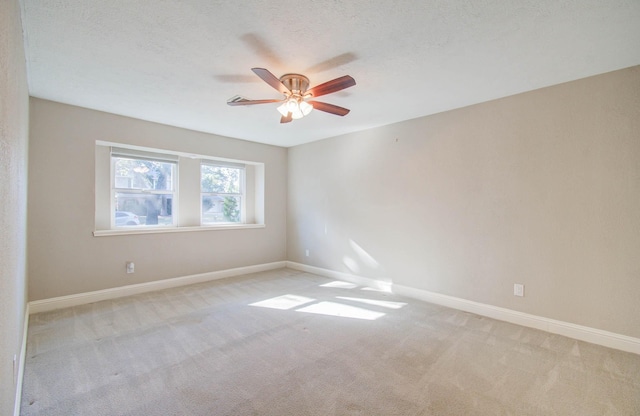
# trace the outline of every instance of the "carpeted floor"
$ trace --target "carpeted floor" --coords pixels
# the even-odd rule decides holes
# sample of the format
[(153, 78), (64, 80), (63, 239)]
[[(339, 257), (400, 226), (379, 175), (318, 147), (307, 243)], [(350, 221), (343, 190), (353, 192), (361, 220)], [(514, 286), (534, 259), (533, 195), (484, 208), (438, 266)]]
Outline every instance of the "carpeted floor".
[(288, 269), (283, 269), (32, 315), (30, 319), (21, 411), (21, 416), (162, 415), (295, 415), (640, 415), (640, 356), (401, 297)]

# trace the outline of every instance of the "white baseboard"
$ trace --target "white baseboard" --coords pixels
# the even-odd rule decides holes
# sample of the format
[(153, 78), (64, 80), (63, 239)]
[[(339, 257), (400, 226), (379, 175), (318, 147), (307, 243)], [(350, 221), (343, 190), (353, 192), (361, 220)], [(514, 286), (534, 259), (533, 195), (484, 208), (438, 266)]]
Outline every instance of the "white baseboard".
[(24, 375), (24, 369), (26, 357), (27, 338), (29, 321), (30, 310), (29, 303), (26, 306), (24, 319), (22, 341), (20, 355), (18, 359), (17, 376), (15, 381), (16, 383), (16, 389), (14, 405), (14, 416), (20, 416), (22, 391), (22, 387)]
[(275, 262), (224, 270), (155, 281), (77, 294), (29, 302), (29, 309), (31, 314), (49, 311), (74, 306), (143, 293), (210, 281), (241, 275), (286, 267), (286, 261)]
[(491, 305), (467, 300), (424, 290), (363, 277), (293, 262), (286, 262), (289, 268), (316, 274), (334, 279), (342, 280), (361, 285), (389, 291), (396, 294), (492, 318), (569, 337), (575, 339), (640, 355), (640, 339), (580, 325), (533, 315)]

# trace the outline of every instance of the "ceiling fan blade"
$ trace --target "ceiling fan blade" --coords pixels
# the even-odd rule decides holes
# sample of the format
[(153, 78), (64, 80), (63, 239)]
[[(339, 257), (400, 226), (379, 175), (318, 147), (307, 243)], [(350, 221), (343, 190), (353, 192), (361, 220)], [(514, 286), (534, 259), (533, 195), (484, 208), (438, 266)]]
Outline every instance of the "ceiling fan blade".
[(315, 101), (308, 101), (308, 103), (312, 105), (314, 109), (341, 116), (344, 116), (351, 111), (348, 109), (331, 104)]
[(291, 94), (291, 91), (274, 75), (266, 69), (262, 68), (252, 68), (252, 71), (268, 84), (283, 94), (288, 95), (286, 94)]
[(280, 122), (281, 123), (288, 123), (292, 121), (292, 113), (290, 112), (286, 115), (288, 116), (282, 116)]
[(227, 104), (231, 106), (249, 105), (258, 104), (271, 103), (280, 102), (283, 100), (273, 99), (253, 100), (249, 100), (245, 98), (237, 96), (236, 96), (227, 101)]
[(315, 98), (324, 95), (336, 92), (350, 87), (356, 85), (355, 79), (348, 75), (343, 76), (316, 86), (306, 91), (304, 95), (311, 94)]

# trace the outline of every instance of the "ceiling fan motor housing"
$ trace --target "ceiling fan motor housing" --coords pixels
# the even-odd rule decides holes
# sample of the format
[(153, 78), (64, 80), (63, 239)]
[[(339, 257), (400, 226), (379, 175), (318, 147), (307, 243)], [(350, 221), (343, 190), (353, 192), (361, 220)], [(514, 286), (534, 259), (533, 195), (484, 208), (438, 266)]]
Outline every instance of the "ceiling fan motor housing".
[(303, 75), (297, 74), (286, 74), (282, 76), (281, 75), (280, 80), (289, 90), (295, 94), (303, 95), (309, 87), (309, 79)]

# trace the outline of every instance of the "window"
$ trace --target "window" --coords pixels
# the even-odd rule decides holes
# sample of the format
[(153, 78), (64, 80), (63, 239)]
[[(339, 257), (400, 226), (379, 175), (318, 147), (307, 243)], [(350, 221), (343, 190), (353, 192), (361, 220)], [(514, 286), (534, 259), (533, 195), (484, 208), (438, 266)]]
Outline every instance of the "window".
[(111, 154), (112, 190), (111, 194), (112, 208), (112, 227), (155, 226), (175, 226), (174, 206), (177, 206), (175, 199), (175, 181), (177, 166), (177, 158), (173, 158), (169, 155), (159, 155), (127, 149), (112, 148)]
[(245, 169), (244, 165), (236, 164), (218, 164), (214, 162), (204, 161), (201, 164), (200, 182), (201, 186), (201, 225), (207, 225), (225, 223), (245, 223)]
[(265, 165), (259, 162), (226, 158), (183, 151), (150, 148), (127, 143), (96, 141), (95, 164), (95, 223), (94, 236), (101, 236), (224, 230), (244, 228), (263, 228), (265, 224)]

